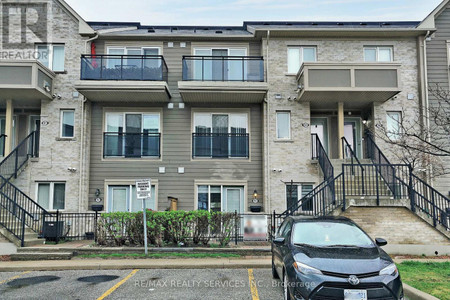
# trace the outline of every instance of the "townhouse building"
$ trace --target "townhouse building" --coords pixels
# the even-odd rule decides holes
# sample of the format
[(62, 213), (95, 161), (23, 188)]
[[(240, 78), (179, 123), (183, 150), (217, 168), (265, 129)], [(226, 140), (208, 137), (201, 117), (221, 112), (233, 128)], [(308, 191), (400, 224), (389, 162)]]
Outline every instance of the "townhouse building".
[[(0, 67), (0, 144), (4, 159), (0, 162), (1, 198), (0, 223), (14, 235), (2, 218), (10, 213), (7, 203), (17, 204), (29, 216), (25, 223), (38, 233), (37, 215), (56, 212), (81, 213), (92, 211), (94, 206), (102, 212), (142, 211), (142, 202), (136, 199), (134, 181), (143, 178), (152, 178), (152, 196), (145, 205), (152, 210), (166, 210), (175, 198), (179, 210), (202, 210), (247, 213), (302, 213), (320, 215), (343, 211), (350, 205), (373, 206), (384, 204), (407, 207), (434, 225), (449, 228), (445, 213), (449, 201), (396, 159), (396, 148), (384, 143), (377, 133), (384, 127), (394, 137), (401, 134), (398, 120), (412, 118), (422, 111), (427, 98), (426, 50), (423, 46), (431, 29), (416, 22), (246, 22), (241, 26), (149, 26), (131, 22), (86, 22), (62, 0), (49, 0), (29, 3), (2, 2), (2, 23), (11, 25), (3, 28)], [(31, 10), (39, 16), (34, 27), (28, 29), (19, 21)]]

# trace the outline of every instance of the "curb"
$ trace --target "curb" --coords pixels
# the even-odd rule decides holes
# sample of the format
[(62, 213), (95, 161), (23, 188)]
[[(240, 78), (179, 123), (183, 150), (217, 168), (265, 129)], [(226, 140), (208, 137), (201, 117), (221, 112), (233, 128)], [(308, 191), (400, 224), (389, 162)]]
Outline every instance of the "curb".
[(417, 289), (408, 285), (408, 284), (403, 283), (403, 288), (405, 296), (407, 297), (411, 300), (439, 300), (439, 299), (435, 297)]
[(206, 260), (192, 259), (137, 259), (129, 260), (125, 259), (115, 260), (83, 260), (53, 261), (26, 261), (0, 262), (0, 272), (35, 271), (53, 271), (76, 270), (117, 270), (140, 269), (224, 269), (271, 268), (271, 260), (267, 258), (265, 259), (244, 259), (216, 259)]

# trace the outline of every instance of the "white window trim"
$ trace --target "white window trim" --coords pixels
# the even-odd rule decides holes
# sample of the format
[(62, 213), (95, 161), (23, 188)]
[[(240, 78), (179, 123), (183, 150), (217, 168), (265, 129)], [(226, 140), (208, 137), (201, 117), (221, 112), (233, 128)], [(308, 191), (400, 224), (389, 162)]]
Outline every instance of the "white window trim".
[[(212, 50), (227, 50), (227, 56), (230, 56), (230, 50), (244, 50), (245, 52), (244, 56), (247, 56), (247, 51), (249, 50), (245, 47), (223, 47), (217, 46), (219, 47), (195, 47), (193, 50), (193, 54), (197, 56), (196, 52), (197, 50), (201, 50), (205, 51), (206, 50), (210, 52), (208, 56), (212, 56)], [(200, 54), (199, 56), (201, 56)]]
[[(393, 141), (398, 141), (401, 137), (402, 133), (402, 129), (400, 125), (403, 119), (403, 115), (401, 111), (386, 111), (386, 130), (388, 130), (387, 125), (389, 121), (390, 118), (392, 122), (399, 122), (398, 123), (398, 131), (397, 133), (388, 131), (385, 133), (389, 136), (387, 137)], [(393, 118), (392, 119), (391, 114), (396, 114), (399, 116), (399, 120), (397, 121)]]
[[(291, 112), (289, 111), (276, 111), (276, 139), (282, 141), (291, 140)], [(288, 128), (288, 137), (284, 138), (279, 138), (278, 135), (278, 114), (281, 113), (287, 113), (289, 117), (288, 119), (289, 123)]]
[(390, 52), (390, 56), (391, 60), (388, 62), (393, 62), (394, 60), (394, 51), (393, 46), (364, 46), (363, 53), (364, 58), (364, 62), (373, 62), (371, 61), (367, 61), (366, 59), (365, 50), (368, 49), (376, 50), (376, 58), (375, 62), (380, 62), (379, 59), (379, 52), (381, 49), (384, 50), (388, 49)]
[[(59, 209), (59, 211), (65, 211), (67, 206), (66, 203), (67, 197), (66, 199), (67, 192), (66, 194), (67, 188), (67, 183), (64, 181), (37, 181), (36, 184), (36, 191), (35, 196), (36, 202), (38, 202), (39, 188), (39, 184), (50, 184), (49, 191), (49, 197), (51, 197), (51, 199), (49, 199), (49, 206), (48, 211), (56, 211), (56, 209), (53, 209), (54, 188), (54, 184), (65, 184), (65, 188), (64, 209)], [(40, 205), (42, 204), (37, 203)]]
[(124, 54), (122, 55), (128, 55), (128, 50), (135, 50), (140, 49), (141, 51), (141, 55), (144, 55), (144, 50), (147, 49), (156, 49), (158, 50), (158, 54), (156, 55), (161, 55), (161, 47), (155, 46), (108, 46), (107, 49), (107, 54), (110, 54), (110, 50), (118, 50), (116, 49), (124, 50)]
[[(303, 49), (315, 49), (314, 53), (315, 57), (315, 62), (317, 62), (317, 46), (313, 45), (309, 46), (288, 46), (286, 52), (286, 69), (287, 75), (297, 75), (298, 72), (301, 68), (304, 62), (304, 53)], [(289, 50), (292, 49), (300, 49), (300, 58), (299, 56), (300, 62), (300, 66), (298, 71), (294, 73), (293, 72), (289, 72)]]
[[(299, 200), (302, 198), (302, 193), (303, 185), (312, 185), (312, 190), (314, 190), (315, 186), (313, 183), (305, 182), (300, 183), (298, 182), (294, 182), (292, 185), (295, 186), (297, 186), (297, 195), (301, 198), (297, 199)], [(284, 198), (286, 202), (288, 195), (287, 189), (287, 186), (289, 186), (292, 184), (288, 183), (285, 183), (285, 196)], [(298, 208), (301, 209), (301, 208), (302, 207)]]
[(223, 197), (225, 190), (225, 188), (238, 189), (239, 189), (240, 193), (240, 198), (242, 198), (244, 203), (243, 204), (243, 212), (240, 213), (245, 213), (246, 209), (247, 209), (246, 190), (246, 185), (244, 184), (224, 184), (219, 183), (215, 184), (214, 183), (206, 184), (208, 183), (202, 184), (197, 183), (195, 191), (196, 191), (195, 196), (195, 206), (194, 210), (199, 210), (198, 205), (198, 198), (199, 186), (208, 186), (208, 210), (206, 211), (210, 212), (211, 210), (211, 186), (220, 186), (221, 196), (221, 212), (227, 212), (226, 207), (226, 202), (224, 202), (224, 197)]
[[(75, 136), (75, 109), (61, 109), (60, 112), (60, 138), (63, 139), (73, 139)], [(74, 125), (73, 136), (63, 136), (63, 116), (64, 112), (73, 112), (74, 118)]]
[[(35, 50), (37, 54), (38, 52), (38, 46), (47, 46), (48, 48), (48, 69), (52, 70), (54, 72), (61, 73), (65, 72), (65, 58), (66, 60), (65, 53), (66, 49), (65, 44), (50, 44), (52, 43), (47, 44), (43, 43), (44, 44), (35, 44)], [(63, 61), (64, 70), (54, 71), (53, 68), (53, 51), (54, 53), (53, 47), (56, 46), (63, 46), (64, 48), (64, 63)]]
[[(110, 198), (109, 191), (110, 187), (117, 186), (121, 186), (125, 187), (128, 186), (129, 192), (128, 196), (130, 200), (130, 204), (129, 208), (133, 207), (132, 206), (132, 187), (135, 186), (135, 183), (131, 183), (128, 179), (126, 182), (109, 182), (105, 183), (105, 192), (104, 207), (104, 211), (107, 212), (112, 212), (110, 211), (109, 202), (109, 196)], [(158, 181), (156, 180), (151, 180), (151, 185), (155, 187), (155, 188), (154, 211), (158, 211)], [(138, 199), (137, 199), (137, 201), (143, 201)], [(148, 209), (150, 208), (145, 208)]]
[[(248, 134), (249, 134), (249, 114), (246, 112), (240, 112), (242, 113), (236, 112), (210, 112), (212, 113), (206, 112), (194, 112), (194, 118), (192, 124), (192, 132), (195, 133), (196, 125), (196, 115), (208, 115), (210, 116), (211, 124), (211, 129), (212, 127), (212, 116), (215, 115), (227, 115), (229, 120), (231, 115), (246, 115), (247, 119), (246, 129)], [(228, 123), (228, 133), (231, 133), (231, 125), (230, 120)]]
[(141, 133), (144, 126), (144, 120), (143, 116), (146, 115), (157, 115), (158, 117), (158, 133), (161, 133), (161, 116), (160, 112), (107, 112), (105, 113), (104, 126), (104, 132), (108, 132), (107, 129), (108, 124), (107, 126), (108, 115), (122, 115), (122, 124), (124, 131), (125, 134), (126, 132), (126, 115), (129, 114), (137, 114), (142, 116), (141, 119)]

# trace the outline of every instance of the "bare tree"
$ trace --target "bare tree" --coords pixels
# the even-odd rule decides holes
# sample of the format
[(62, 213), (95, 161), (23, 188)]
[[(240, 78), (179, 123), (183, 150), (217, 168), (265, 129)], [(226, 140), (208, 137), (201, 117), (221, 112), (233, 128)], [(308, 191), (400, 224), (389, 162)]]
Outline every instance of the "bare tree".
[(376, 136), (393, 146), (392, 152), (398, 159), (404, 163), (410, 164), (416, 169), (426, 170), (431, 166), (433, 171), (432, 173), (433, 177), (450, 174), (450, 91), (442, 88), (438, 84), (429, 89), (429, 94), (431, 99), (429, 107), (425, 110), (419, 111), (412, 117), (407, 114), (404, 107), (401, 118), (393, 118), (389, 116), (390, 125), (377, 124), (375, 132)]

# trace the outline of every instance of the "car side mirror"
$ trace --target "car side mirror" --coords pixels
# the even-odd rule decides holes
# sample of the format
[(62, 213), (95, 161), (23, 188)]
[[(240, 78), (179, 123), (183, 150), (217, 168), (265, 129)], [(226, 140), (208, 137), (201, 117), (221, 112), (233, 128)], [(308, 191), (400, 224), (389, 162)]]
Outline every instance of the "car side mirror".
[(278, 237), (280, 238), (275, 238), (273, 241), (273, 243), (277, 245), (281, 245), (285, 243), (285, 238), (283, 237)]
[(377, 245), (379, 246), (383, 246), (387, 245), (387, 241), (385, 239), (381, 238), (376, 238), (375, 240)]

